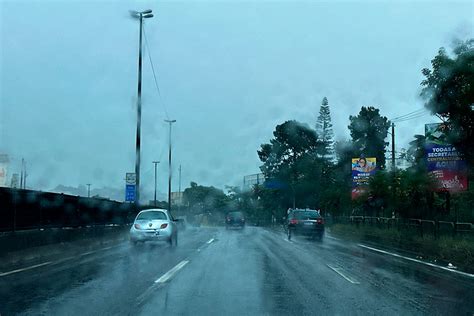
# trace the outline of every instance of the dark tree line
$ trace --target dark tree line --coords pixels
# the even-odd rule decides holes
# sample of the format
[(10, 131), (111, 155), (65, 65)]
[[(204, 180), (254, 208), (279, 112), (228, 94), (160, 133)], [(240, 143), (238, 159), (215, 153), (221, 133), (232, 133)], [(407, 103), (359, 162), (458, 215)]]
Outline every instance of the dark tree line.
[[(351, 139), (335, 143), (328, 98), (323, 98), (314, 128), (302, 122), (290, 120), (277, 125), (269, 142), (262, 144), (257, 152), (262, 164), (260, 168), (266, 179), (265, 183), (255, 186), (246, 193), (235, 187), (227, 187), (227, 193), (211, 187), (202, 187), (194, 183), (183, 193), (190, 209), (215, 208), (223, 212), (237, 208), (244, 210), (254, 218), (265, 220), (282, 217), (289, 207), (322, 209), (323, 214), (340, 215), (362, 215), (413, 218), (437, 218), (473, 220), (474, 193), (471, 186), (469, 191), (451, 197), (450, 202), (455, 207), (449, 206), (443, 193), (435, 193), (435, 181), (428, 175), (425, 158), (425, 135), (414, 135), (408, 150), (399, 156), (408, 162), (409, 168), (394, 170), (386, 170), (387, 136), (391, 122), (374, 106), (362, 106), (357, 114), (349, 116), (349, 130)], [(433, 114), (437, 115), (450, 126), (449, 139), (465, 157), (468, 163), (471, 181), (473, 176), (474, 150), (474, 39), (456, 45), (451, 55), (442, 47), (432, 61), (432, 69), (422, 69), (425, 78), (421, 83), (422, 90), (421, 95), (426, 101), (425, 106)], [(355, 200), (351, 200), (351, 159), (357, 157), (376, 157), (379, 171), (371, 179), (366, 193)]]

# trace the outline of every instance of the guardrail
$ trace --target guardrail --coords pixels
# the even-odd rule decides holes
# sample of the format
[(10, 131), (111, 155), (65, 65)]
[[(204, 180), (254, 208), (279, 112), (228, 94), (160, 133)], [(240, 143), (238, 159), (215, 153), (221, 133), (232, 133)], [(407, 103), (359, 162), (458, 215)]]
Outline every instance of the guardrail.
[(411, 230), (417, 233), (421, 236), (425, 235), (433, 235), (436, 237), (443, 235), (469, 235), (474, 236), (474, 224), (467, 222), (454, 222), (418, 219), (407, 218), (409, 219), (380, 217), (356, 216), (350, 216), (344, 217), (332, 217), (332, 223), (342, 223), (354, 225), (358, 227), (363, 226), (371, 226), (381, 228), (391, 228)]

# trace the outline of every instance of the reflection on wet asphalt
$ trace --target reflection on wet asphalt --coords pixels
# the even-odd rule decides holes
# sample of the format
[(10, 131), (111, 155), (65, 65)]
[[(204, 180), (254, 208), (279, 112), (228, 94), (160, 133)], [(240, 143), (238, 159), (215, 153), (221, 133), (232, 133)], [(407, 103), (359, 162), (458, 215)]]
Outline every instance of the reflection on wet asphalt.
[(39, 315), (137, 315), (307, 315), (324, 314), (353, 315), (472, 314), (474, 310), (474, 279), (373, 252), (350, 243), (328, 238), (321, 242), (312, 242), (300, 237), (288, 242), (282, 232), (256, 227), (248, 227), (243, 230), (226, 230), (222, 228), (189, 229), (181, 233), (178, 247), (174, 249), (164, 244), (146, 244), (135, 247), (125, 243), (109, 249), (6, 276), (0, 278), (0, 315), (20, 314)]

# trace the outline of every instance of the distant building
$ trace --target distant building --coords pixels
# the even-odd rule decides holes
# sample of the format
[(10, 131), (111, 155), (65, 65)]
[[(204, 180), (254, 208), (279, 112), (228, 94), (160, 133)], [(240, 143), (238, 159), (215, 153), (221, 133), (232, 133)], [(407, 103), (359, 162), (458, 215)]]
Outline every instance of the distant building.
[(243, 182), (243, 190), (248, 190), (252, 189), (254, 185), (260, 185), (264, 183), (265, 179), (264, 174), (262, 173), (256, 173), (258, 174), (253, 174), (245, 176), (244, 175)]
[(10, 187), (13, 188), (18, 188), (19, 186), (19, 175), (18, 173), (14, 173), (12, 176), (11, 180), (11, 184)]
[(0, 154), (0, 187), (5, 187), (9, 186), (9, 184), (7, 178), (8, 176), (9, 158), (7, 154)]
[(183, 205), (183, 192), (171, 192), (171, 203), (174, 205)]

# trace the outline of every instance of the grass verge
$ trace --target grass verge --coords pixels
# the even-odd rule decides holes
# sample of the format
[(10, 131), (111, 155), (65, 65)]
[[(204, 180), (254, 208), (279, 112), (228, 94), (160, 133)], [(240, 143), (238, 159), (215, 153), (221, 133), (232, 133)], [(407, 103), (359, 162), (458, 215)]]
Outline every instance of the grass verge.
[(415, 232), (408, 230), (398, 230), (395, 228), (379, 228), (371, 226), (358, 226), (347, 224), (333, 224), (330, 229), (332, 234), (337, 237), (360, 242), (367, 242), (396, 250), (400, 251), (407, 252), (417, 257), (421, 257), (437, 263), (444, 264), (451, 263), (463, 270), (474, 273), (474, 238), (467, 236), (461, 237), (442, 236), (436, 239), (431, 235), (427, 235), (421, 236)]

